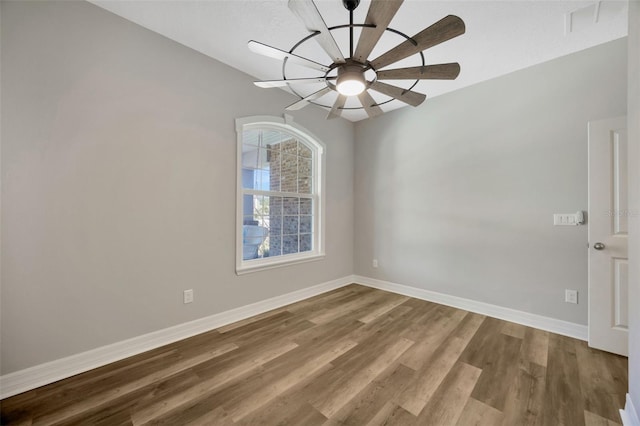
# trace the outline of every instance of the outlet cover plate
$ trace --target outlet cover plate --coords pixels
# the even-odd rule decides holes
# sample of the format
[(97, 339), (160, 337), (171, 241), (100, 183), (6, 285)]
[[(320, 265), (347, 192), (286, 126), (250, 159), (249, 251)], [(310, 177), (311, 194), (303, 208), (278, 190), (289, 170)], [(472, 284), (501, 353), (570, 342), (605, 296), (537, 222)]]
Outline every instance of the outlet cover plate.
[(578, 304), (578, 292), (579, 291), (575, 290), (566, 289), (565, 292), (565, 302), (574, 304)]

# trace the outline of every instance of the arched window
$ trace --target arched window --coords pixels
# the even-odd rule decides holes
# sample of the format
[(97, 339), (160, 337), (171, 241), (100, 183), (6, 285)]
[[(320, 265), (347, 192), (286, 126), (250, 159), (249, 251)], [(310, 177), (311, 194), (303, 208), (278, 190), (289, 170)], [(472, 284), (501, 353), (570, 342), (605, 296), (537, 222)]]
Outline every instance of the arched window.
[(323, 163), (324, 145), (295, 123), (286, 115), (284, 119), (276, 117), (249, 117), (235, 120), (238, 137), (237, 217), (236, 272), (241, 273), (320, 258), (324, 255), (322, 242), (323, 216)]

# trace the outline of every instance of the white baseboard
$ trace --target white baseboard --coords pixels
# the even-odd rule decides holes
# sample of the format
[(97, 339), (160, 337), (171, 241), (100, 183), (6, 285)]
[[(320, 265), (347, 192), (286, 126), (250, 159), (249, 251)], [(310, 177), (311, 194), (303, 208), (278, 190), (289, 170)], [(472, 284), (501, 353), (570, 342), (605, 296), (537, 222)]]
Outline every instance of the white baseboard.
[(265, 300), (157, 331), (42, 364), (8, 374), (0, 377), (0, 399), (6, 398), (117, 361), (180, 340), (215, 329), (240, 320), (339, 288), (349, 284), (353, 283), (353, 276), (348, 276)]
[(629, 393), (626, 396), (626, 402), (624, 410), (620, 410), (620, 415), (624, 426), (640, 426), (640, 417), (634, 406)]
[(413, 287), (357, 275), (353, 277), (354, 282), (371, 287), (424, 300), (441, 304), (481, 314), (500, 319), (540, 329), (567, 336), (586, 341), (588, 337), (588, 331), (587, 326), (525, 312), (491, 304)]

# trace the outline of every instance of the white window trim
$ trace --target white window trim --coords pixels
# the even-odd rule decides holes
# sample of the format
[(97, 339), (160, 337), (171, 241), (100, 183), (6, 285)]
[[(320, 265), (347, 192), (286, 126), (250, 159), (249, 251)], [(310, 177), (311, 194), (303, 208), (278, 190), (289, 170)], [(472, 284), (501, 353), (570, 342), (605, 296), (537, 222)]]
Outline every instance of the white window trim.
[[(237, 163), (236, 190), (236, 271), (238, 275), (322, 259), (325, 255), (324, 247), (325, 233), (325, 189), (326, 170), (325, 159), (326, 145), (318, 138), (306, 129), (294, 122), (292, 117), (285, 114), (284, 117), (266, 116), (250, 116), (236, 119), (237, 146), (236, 159)], [(243, 261), (242, 248), (243, 240), (242, 224), (243, 220), (242, 154), (243, 142), (243, 131), (253, 128), (284, 130), (309, 143), (314, 151), (313, 178), (314, 194), (318, 202), (313, 203), (314, 207), (314, 247), (312, 251)]]

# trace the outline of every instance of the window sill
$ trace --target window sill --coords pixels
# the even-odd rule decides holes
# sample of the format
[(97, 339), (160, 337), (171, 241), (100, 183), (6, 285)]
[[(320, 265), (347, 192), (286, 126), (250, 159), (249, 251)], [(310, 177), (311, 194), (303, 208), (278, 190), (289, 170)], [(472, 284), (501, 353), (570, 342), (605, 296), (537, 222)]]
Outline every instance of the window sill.
[(249, 261), (245, 261), (240, 265), (236, 267), (236, 274), (241, 275), (271, 269), (320, 260), (324, 259), (325, 255), (324, 253), (317, 253), (301, 256), (282, 256), (282, 259), (275, 260), (276, 258), (266, 260), (264, 259), (258, 259)]

